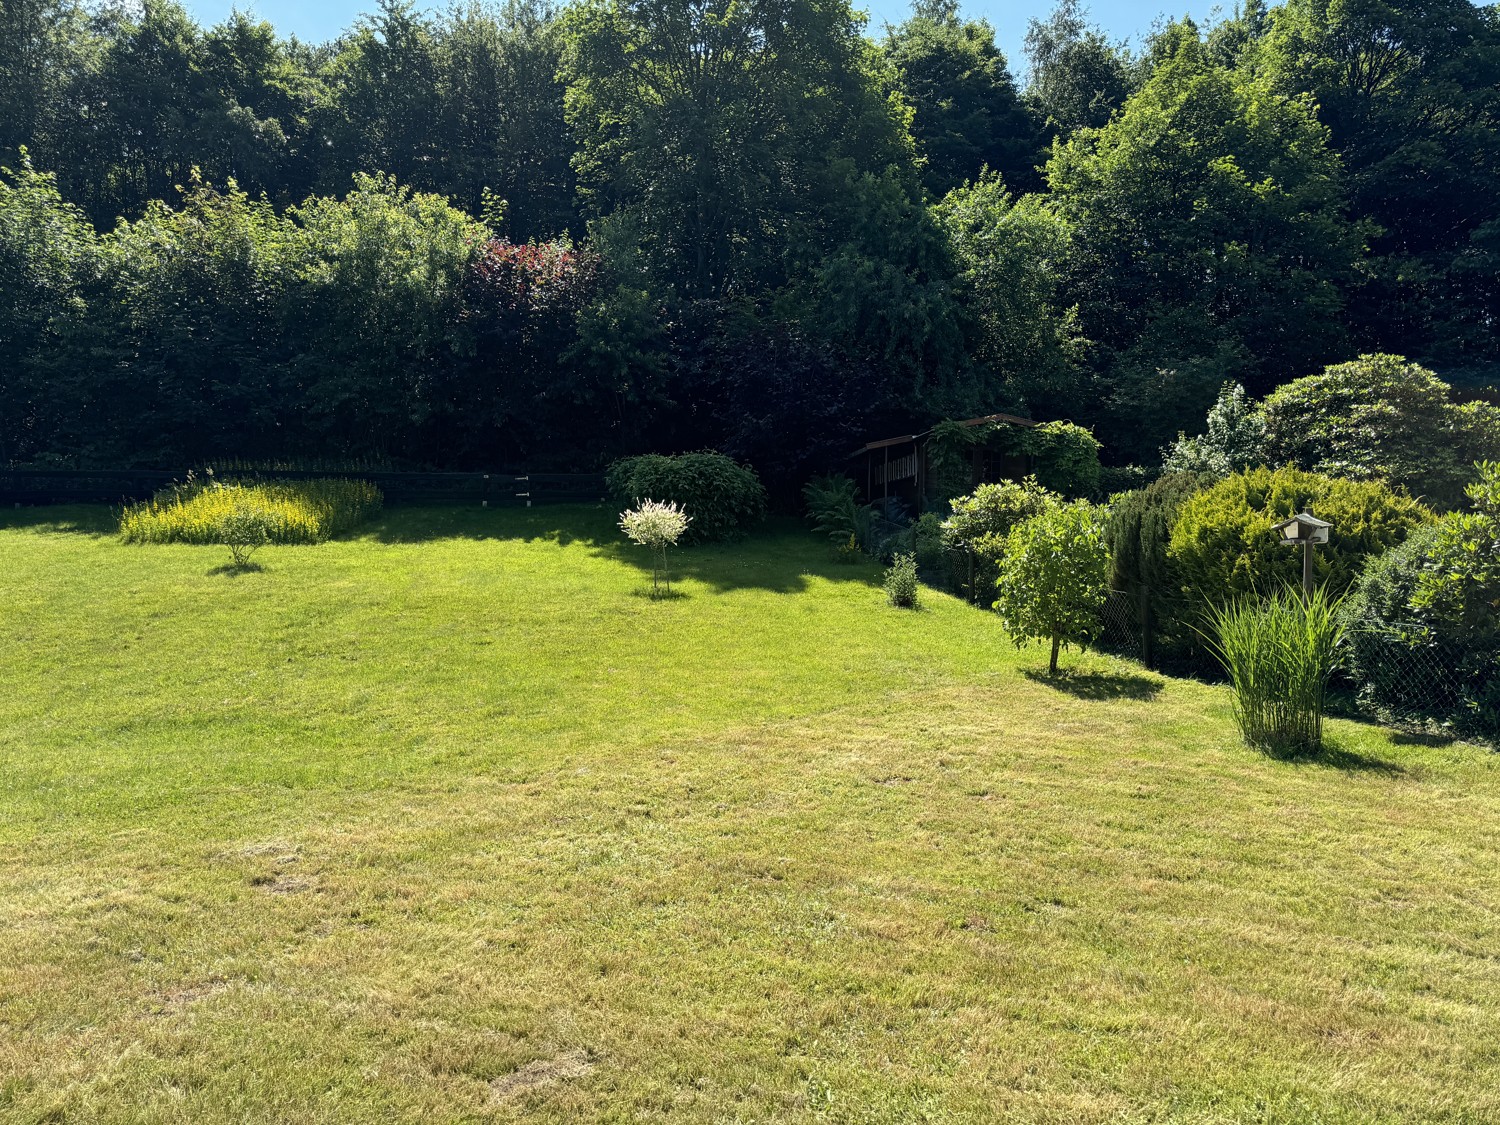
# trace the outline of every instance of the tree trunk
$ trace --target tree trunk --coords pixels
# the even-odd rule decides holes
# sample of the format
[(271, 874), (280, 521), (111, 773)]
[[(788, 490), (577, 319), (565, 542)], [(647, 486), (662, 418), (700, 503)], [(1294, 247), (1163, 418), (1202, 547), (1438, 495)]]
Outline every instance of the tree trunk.
[(1049, 675), (1055, 676), (1058, 671), (1058, 664), (1060, 644), (1060, 634), (1054, 631), (1052, 638), (1052, 644), (1049, 671)]

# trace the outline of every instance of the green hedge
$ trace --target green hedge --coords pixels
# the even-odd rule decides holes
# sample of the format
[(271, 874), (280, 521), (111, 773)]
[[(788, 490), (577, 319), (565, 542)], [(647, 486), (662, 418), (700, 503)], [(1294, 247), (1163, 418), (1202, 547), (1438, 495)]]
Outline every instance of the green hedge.
[(625, 458), (614, 462), (606, 472), (606, 483), (613, 497), (622, 504), (632, 504), (639, 500), (673, 501), (683, 507), (691, 520), (683, 543), (698, 543), (736, 538), (765, 516), (767, 502), (766, 491), (753, 469), (711, 450), (672, 456), (653, 454)]

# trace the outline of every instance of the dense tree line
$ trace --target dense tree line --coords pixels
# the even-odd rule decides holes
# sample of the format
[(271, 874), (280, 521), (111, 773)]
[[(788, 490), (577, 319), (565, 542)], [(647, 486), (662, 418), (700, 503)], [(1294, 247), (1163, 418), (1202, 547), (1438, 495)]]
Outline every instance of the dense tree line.
[(1364, 351), (1421, 360), (1461, 389), (1500, 383), (1500, 11), (1461, 0), (1255, 0), (1211, 28), (1170, 22), (1133, 52), (1106, 39), (1072, 0), (1029, 28), (1023, 75), (953, 0), (919, 0), (907, 21), (874, 35), (844, 0), (578, 0), (562, 9), (529, 0), (429, 14), (391, 0), (332, 43), (303, 44), (242, 13), (202, 29), (172, 0), (127, 7), (62, 0), (0, 0), (0, 394), (0, 461), (167, 464), (223, 458), (382, 458), (399, 464), (596, 466), (617, 453), (713, 446), (753, 460), (786, 491), (879, 428), (1002, 409), (1093, 425), (1113, 460), (1155, 461), (1177, 431), (1196, 429), (1226, 381), (1258, 394)]

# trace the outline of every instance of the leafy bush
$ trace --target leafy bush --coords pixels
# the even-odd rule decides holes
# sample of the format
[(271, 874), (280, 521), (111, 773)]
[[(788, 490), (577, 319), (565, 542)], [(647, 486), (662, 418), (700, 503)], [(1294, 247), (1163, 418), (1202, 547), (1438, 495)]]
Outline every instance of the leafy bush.
[(237, 503), (219, 519), (218, 530), (220, 540), (230, 551), (233, 564), (236, 568), (243, 569), (248, 568), (252, 554), (270, 541), (270, 530), (264, 512), (249, 504)]
[(766, 510), (766, 492), (754, 471), (717, 452), (705, 451), (672, 456), (652, 454), (621, 459), (612, 464), (606, 474), (607, 485), (614, 498), (623, 503), (631, 503), (647, 497), (674, 503), (693, 514), (684, 542), (697, 543), (730, 539), (742, 535), (753, 523), (763, 518)]
[(664, 581), (666, 590), (670, 593), (670, 581), (667, 569), (667, 549), (677, 544), (687, 530), (692, 520), (677, 504), (646, 499), (621, 514), (620, 527), (631, 540), (652, 552), (653, 568), (653, 595), (659, 592)]
[(884, 588), (891, 605), (900, 608), (918, 608), (918, 574), (916, 557), (912, 554), (897, 554), (884, 576)]
[(933, 426), (927, 447), (929, 494), (947, 498), (970, 483), (975, 449), (1031, 458), (1035, 478), (1045, 487), (1073, 499), (1098, 494), (1103, 471), (1099, 459), (1100, 444), (1090, 431), (1068, 422), (1056, 421), (1026, 428), (1000, 422), (968, 426), (946, 420)]
[(1285, 587), (1264, 600), (1240, 598), (1209, 610), (1209, 644), (1228, 674), (1234, 691), (1234, 716), (1247, 743), (1275, 754), (1315, 752), (1321, 747), (1325, 694), (1344, 628), (1335, 602), (1321, 586), (1306, 601), (1299, 592)]
[(1413, 608), (1453, 627), (1466, 630), (1494, 630), (1500, 611), (1500, 462), (1481, 462), (1476, 466), (1480, 479), (1465, 490), (1474, 510), (1447, 516), (1439, 525), (1411, 601)]
[(1224, 385), (1215, 404), (1208, 413), (1205, 434), (1190, 438), (1180, 432), (1174, 445), (1163, 452), (1165, 472), (1212, 473), (1220, 477), (1267, 463), (1266, 421), (1263, 413), (1249, 400), (1243, 385), (1229, 383)]
[(233, 514), (238, 521), (251, 512), (263, 527), (268, 544), (316, 544), (354, 528), (381, 510), (383, 499), (379, 489), (366, 481), (330, 478), (303, 481), (225, 482), (193, 480), (163, 491), (149, 501), (127, 507), (121, 516), (120, 531), (126, 543), (156, 543), (223, 544), (224, 520)]
[(1099, 456), (1101, 445), (1089, 430), (1068, 422), (1053, 420), (1024, 432), (1024, 450), (1032, 457), (1035, 477), (1045, 486), (1070, 498), (1088, 497), (1097, 493), (1100, 484), (1101, 468)]
[(1099, 612), (1106, 598), (1109, 558), (1103, 539), (1101, 511), (1084, 501), (1050, 506), (1011, 529), (999, 565), (997, 609), (1018, 646), (1029, 640), (1051, 640), (1050, 674), (1056, 674), (1060, 645), (1074, 643), (1086, 645), (1099, 629)]
[(1038, 514), (1048, 507), (1061, 502), (1062, 498), (1039, 483), (1036, 477), (1030, 476), (1019, 482), (1011, 481), (981, 484), (972, 493), (952, 499), (950, 515), (942, 524), (951, 542), (990, 560), (997, 559), (1003, 551), (1006, 538), (1015, 525)]
[(840, 553), (852, 545), (856, 553), (870, 550), (874, 516), (873, 508), (858, 503), (856, 482), (845, 476), (831, 475), (811, 478), (803, 488), (809, 518), (815, 530), (826, 535)]
[(1376, 354), (1326, 368), (1322, 373), (1282, 385), (1265, 399), (1264, 408), (1269, 452), (1275, 461), (1290, 462), (1309, 470), (1356, 479), (1382, 478), (1444, 508), (1460, 503), (1465, 485), (1474, 479), (1473, 462), (1500, 457), (1500, 408), (1480, 402), (1457, 405), (1451, 400), (1450, 387), (1430, 371), (1399, 356)]
[(1034, 476), (1023, 480), (981, 484), (972, 493), (952, 500), (950, 515), (942, 524), (948, 545), (968, 552), (970, 574), (966, 577), (969, 595), (974, 601), (990, 600), (983, 592), (994, 590), (998, 574), (998, 560), (1003, 553), (1010, 529), (1062, 500), (1059, 495), (1041, 486)]
[(1366, 559), (1402, 542), (1412, 530), (1433, 519), (1427, 508), (1378, 481), (1339, 480), (1291, 468), (1272, 470), (1260, 468), (1234, 475), (1185, 499), (1172, 525), (1167, 558), (1188, 601), (1199, 607), (1301, 583), (1301, 552), (1283, 547), (1272, 525), (1306, 508), (1333, 524), (1329, 545), (1317, 547), (1314, 558), (1314, 580), (1336, 598), (1347, 590)]
[[(1481, 465), (1481, 481), (1468, 490), (1475, 512), (1449, 514), (1433, 525), (1420, 529), (1398, 548), (1368, 562), (1348, 600), (1344, 614), (1350, 626), (1350, 673), (1364, 704), (1379, 712), (1429, 716), (1492, 739), (1500, 738), (1500, 465)], [(1432, 678), (1413, 674), (1414, 669), (1443, 669), (1445, 684), (1435, 684)]]

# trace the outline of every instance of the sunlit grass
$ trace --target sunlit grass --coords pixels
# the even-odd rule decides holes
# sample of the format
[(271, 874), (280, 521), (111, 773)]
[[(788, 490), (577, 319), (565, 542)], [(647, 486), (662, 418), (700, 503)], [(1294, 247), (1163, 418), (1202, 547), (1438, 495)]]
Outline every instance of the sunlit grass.
[(1015, 653), (993, 617), (926, 589), (918, 613), (888, 607), (875, 567), (834, 563), (827, 544), (789, 525), (739, 545), (677, 552), (672, 600), (650, 598), (650, 558), (619, 540), (612, 510), (398, 510), (316, 551), (267, 548), (260, 573), (221, 574), (215, 548), (123, 546), (101, 509), (0, 515), (0, 1119), (103, 1121), (1035, 1121), (1478, 1122), (1500, 1117), (1500, 759), (1470, 746), (1418, 744), (1370, 727), (1330, 721), (1321, 758), (1277, 761), (1241, 745), (1225, 689), (1166, 679), (1102, 656), (1075, 658), (1064, 677), (1046, 678), (1041, 648)]

